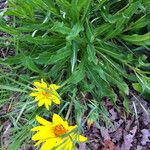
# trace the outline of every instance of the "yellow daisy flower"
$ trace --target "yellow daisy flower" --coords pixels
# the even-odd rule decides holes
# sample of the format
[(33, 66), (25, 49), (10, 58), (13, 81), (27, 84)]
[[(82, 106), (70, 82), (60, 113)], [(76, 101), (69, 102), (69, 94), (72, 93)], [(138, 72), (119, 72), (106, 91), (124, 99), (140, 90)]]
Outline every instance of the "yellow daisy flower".
[(38, 142), (34, 145), (36, 146), (42, 143), (41, 150), (54, 150), (52, 149), (59, 150), (75, 150), (74, 142), (83, 142), (87, 140), (87, 138), (79, 134), (76, 129), (77, 128), (76, 124), (75, 126), (69, 126), (67, 121), (63, 121), (63, 120), (59, 115), (55, 114), (54, 114), (52, 120), (52, 122), (50, 122), (44, 119), (39, 116), (36, 116), (36, 120), (42, 125), (32, 128), (31, 131), (35, 131), (37, 132), (36, 134), (32, 136), (32, 140)]
[(41, 79), (41, 83), (39, 82), (34, 82), (34, 84), (36, 88), (35, 87), (34, 92), (31, 93), (30, 96), (34, 96), (36, 101), (38, 101), (38, 105), (39, 107), (43, 105), (45, 105), (46, 109), (49, 110), (49, 106), (51, 105), (52, 101), (57, 104), (60, 104), (60, 99), (59, 95), (56, 90), (60, 88), (61, 87), (55, 84), (53, 84), (49, 85), (49, 88), (48, 86), (43, 80), (44, 79)]

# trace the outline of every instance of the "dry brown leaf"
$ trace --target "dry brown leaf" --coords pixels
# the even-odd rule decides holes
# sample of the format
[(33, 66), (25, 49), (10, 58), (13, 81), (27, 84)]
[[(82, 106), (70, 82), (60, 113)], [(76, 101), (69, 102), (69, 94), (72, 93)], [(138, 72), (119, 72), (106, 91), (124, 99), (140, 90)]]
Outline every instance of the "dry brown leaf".
[(150, 131), (148, 129), (144, 129), (140, 131), (143, 133), (141, 134), (143, 134), (141, 142), (142, 145), (146, 145), (147, 142), (150, 142), (149, 137), (150, 139)]
[(101, 136), (105, 139), (103, 140), (107, 139), (110, 139), (110, 136), (107, 128), (103, 127), (100, 128), (101, 134)]
[(130, 149), (132, 145), (133, 139), (135, 135), (137, 130), (137, 126), (135, 126), (135, 128), (134, 126), (132, 130), (130, 130), (130, 133), (124, 136), (124, 142), (121, 147), (121, 150), (130, 150)]
[(138, 144), (137, 149), (138, 150), (142, 150), (142, 146), (139, 146)]
[(123, 132), (123, 128), (121, 127), (117, 129), (114, 133), (112, 137), (112, 141), (114, 142), (119, 141), (122, 139)]
[(87, 150), (86, 145), (86, 143), (80, 143), (78, 150)]
[(117, 118), (117, 114), (114, 109), (115, 108), (110, 109), (109, 111), (111, 115), (110, 119), (115, 120)]
[(92, 118), (88, 118), (87, 123), (88, 128), (89, 128), (94, 124), (94, 120)]
[(111, 140), (107, 139), (105, 140), (104, 141), (104, 147), (100, 150), (115, 150), (115, 146), (113, 142)]

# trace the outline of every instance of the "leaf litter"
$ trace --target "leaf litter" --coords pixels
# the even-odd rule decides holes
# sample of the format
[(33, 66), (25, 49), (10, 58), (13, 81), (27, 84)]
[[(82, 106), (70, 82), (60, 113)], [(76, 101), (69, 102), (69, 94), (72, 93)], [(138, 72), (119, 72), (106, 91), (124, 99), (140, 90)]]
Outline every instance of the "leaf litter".
[[(94, 122), (87, 130), (85, 135), (89, 138), (89, 143), (85, 144), (84, 145), (84, 149), (89, 150), (149, 150), (150, 148), (150, 120), (149, 116), (150, 112), (150, 103), (139, 96), (135, 94), (137, 99), (140, 101), (136, 101), (135, 97), (130, 99), (130, 103), (129, 107), (130, 107), (131, 114), (126, 114), (122, 105), (121, 105), (117, 105), (116, 109), (110, 102), (107, 98), (103, 103), (107, 111), (112, 124), (107, 125), (109, 126), (107, 128), (106, 126), (102, 119), (100, 119), (100, 129), (99, 129)], [(136, 114), (133, 105), (134, 100), (135, 102), (136, 106)], [(119, 103), (120, 104), (121, 102), (122, 101), (118, 99)]]

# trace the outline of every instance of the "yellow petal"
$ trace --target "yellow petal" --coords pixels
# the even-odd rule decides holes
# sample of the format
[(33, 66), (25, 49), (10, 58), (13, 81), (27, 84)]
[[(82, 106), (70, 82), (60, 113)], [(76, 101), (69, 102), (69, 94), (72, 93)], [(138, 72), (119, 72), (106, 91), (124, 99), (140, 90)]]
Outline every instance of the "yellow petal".
[(37, 96), (37, 98), (36, 96), (34, 100), (37, 101), (41, 100), (41, 97)]
[(47, 87), (47, 83), (42, 80), (44, 79), (41, 79), (42, 87), (48, 88)]
[(57, 122), (62, 123), (64, 122), (62, 118), (57, 114), (54, 114), (53, 117), (53, 123), (59, 123)]
[(47, 103), (49, 105), (51, 105), (52, 101), (49, 99), (48, 99), (44, 102)]
[(32, 127), (31, 131), (39, 131), (39, 130), (43, 129), (44, 126), (37, 126), (33, 128)]
[(51, 125), (51, 122), (48, 121), (37, 115), (36, 118), (36, 119), (40, 124), (45, 125)]
[(63, 121), (63, 120), (59, 115), (55, 114), (53, 116), (52, 122), (53, 120), (53, 124), (57, 124), (55, 125), (60, 124), (67, 130), (68, 130), (68, 122), (67, 121)]
[(40, 140), (44, 140), (45, 138), (45, 140), (52, 137), (50, 136), (52, 135), (48, 134), (48, 131), (50, 130), (44, 130), (46, 129), (43, 130), (38, 132), (32, 136), (32, 140), (35, 141)]
[(79, 142), (84, 142), (88, 140), (89, 139), (81, 135), (79, 135)]
[(58, 122), (62, 123), (63, 121), (63, 120), (59, 115), (55, 114), (53, 116), (53, 123), (57, 123)]
[[(66, 150), (65, 147), (66, 139), (58, 138), (57, 139), (57, 144), (54, 145), (54, 150)], [(68, 150), (68, 149), (67, 148), (67, 150)]]
[(72, 141), (70, 144), (69, 142), (68, 149), (69, 150), (75, 150), (75, 147)]
[(51, 150), (58, 144), (58, 140), (60, 139), (57, 138), (52, 138), (48, 140), (42, 145), (41, 150)]
[(40, 140), (37, 142), (36, 142), (34, 146), (37, 146), (45, 141), (45, 138), (44, 140)]
[(62, 86), (59, 86), (55, 84), (51, 84), (50, 87), (51, 88), (54, 90), (56, 90), (60, 88)]
[(47, 110), (49, 110), (49, 106), (48, 103), (45, 103), (45, 106)]
[(67, 148), (65, 149), (70, 150), (75, 150), (75, 143), (72, 142), (74, 141), (69, 140), (68, 144), (67, 142), (66, 145)]
[(39, 82), (34, 82), (34, 85), (37, 87), (41, 87), (41, 83)]
[(47, 84), (43, 81), (42, 83), (42, 80), (40, 84), (40, 82), (34, 82), (34, 85), (40, 90), (42, 90), (42, 88), (47, 88)]
[(43, 100), (39, 100), (38, 104), (38, 108), (39, 107), (43, 105), (45, 101)]
[[(47, 126), (42, 126), (42, 128), (40, 128), (39, 132), (38, 130), (36, 134), (32, 136), (32, 140), (34, 141), (41, 140), (45, 140), (46, 142), (47, 139), (51, 139), (55, 137), (55, 135), (53, 131), (53, 127), (50, 125), (45, 125)], [(35, 128), (34, 130), (36, 130)]]
[(72, 126), (69, 126), (68, 129), (70, 133), (71, 131), (77, 129), (79, 127), (76, 125)]
[(36, 92), (33, 92), (28, 95), (33, 96), (38, 96), (40, 94)]
[(59, 104), (60, 104), (60, 101), (59, 97), (58, 97), (54, 95), (51, 96), (54, 103)]

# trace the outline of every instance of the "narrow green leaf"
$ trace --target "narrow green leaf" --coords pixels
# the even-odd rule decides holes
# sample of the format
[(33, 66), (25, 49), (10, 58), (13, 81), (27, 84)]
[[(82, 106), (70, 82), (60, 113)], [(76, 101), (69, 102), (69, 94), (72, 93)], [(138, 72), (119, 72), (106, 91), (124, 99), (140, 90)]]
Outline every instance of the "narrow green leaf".
[(121, 35), (120, 37), (124, 40), (131, 43), (136, 45), (140, 45), (145, 46), (146, 45), (150, 45), (150, 32), (147, 33), (143, 35), (133, 34), (135, 35)]
[(1, 89), (11, 91), (18, 92), (29, 93), (27, 91), (19, 88), (13, 87), (9, 85), (2, 85), (1, 83), (0, 88)]
[(89, 43), (87, 47), (88, 57), (89, 61), (91, 61), (95, 63), (96, 65), (97, 63), (96, 50), (94, 46), (95, 45), (90, 44)]
[(82, 63), (80, 63), (77, 70), (73, 72), (69, 79), (68, 78), (68, 82), (75, 84), (76, 84), (82, 80), (83, 80), (83, 79), (85, 75), (85, 70), (84, 63), (82, 60)]
[(42, 72), (34, 63), (31, 57), (29, 56), (24, 56), (21, 61), (23, 65), (24, 66), (32, 71), (37, 73), (42, 74)]

